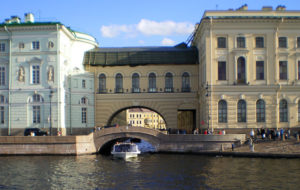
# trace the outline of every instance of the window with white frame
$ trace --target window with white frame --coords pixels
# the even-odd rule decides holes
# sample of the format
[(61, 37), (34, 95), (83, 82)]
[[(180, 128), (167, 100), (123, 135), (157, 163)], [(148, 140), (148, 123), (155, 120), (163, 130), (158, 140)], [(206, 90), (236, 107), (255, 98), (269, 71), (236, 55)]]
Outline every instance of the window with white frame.
[(262, 37), (256, 37), (255, 40), (256, 48), (264, 48), (264, 38)]
[(33, 108), (33, 123), (35, 123), (36, 124), (41, 122), (41, 109), (39, 105), (34, 105)]
[(39, 84), (40, 82), (40, 65), (32, 65), (32, 68), (31, 73), (32, 71), (31, 75), (32, 73), (31, 77), (32, 76), (31, 80), (32, 84)]
[(5, 43), (0, 43), (0, 52), (5, 52)]
[(5, 67), (4, 66), (0, 66), (0, 86), (4, 86), (5, 84)]
[(224, 37), (218, 37), (217, 40), (217, 47), (220, 48), (226, 48), (226, 38)]
[(264, 61), (256, 61), (256, 80), (264, 80)]
[(86, 88), (86, 80), (82, 80), (82, 88)]
[(282, 80), (287, 80), (287, 63), (288, 65), (287, 61), (279, 61), (279, 79)]
[(40, 48), (40, 42), (38, 41), (33, 41), (32, 44), (32, 49), (35, 50), (39, 50)]

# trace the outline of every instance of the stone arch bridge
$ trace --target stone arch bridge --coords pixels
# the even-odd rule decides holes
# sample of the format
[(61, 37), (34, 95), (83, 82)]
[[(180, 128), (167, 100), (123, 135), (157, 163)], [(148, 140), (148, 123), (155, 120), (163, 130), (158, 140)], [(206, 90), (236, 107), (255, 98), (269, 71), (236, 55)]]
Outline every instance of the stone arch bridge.
[(144, 140), (151, 144), (155, 148), (157, 152), (190, 152), (213, 151), (219, 151), (221, 147), (229, 148), (233, 142), (245, 142), (245, 135), (238, 135), (234, 134), (224, 135), (201, 135), (185, 134), (187, 135), (179, 134), (173, 134), (169, 135), (158, 130), (148, 128), (140, 127), (133, 127), (123, 126), (121, 127), (113, 127), (107, 128), (97, 131), (93, 133), (93, 138), (96, 152), (109, 152), (114, 143), (121, 140), (132, 138), (136, 138)]

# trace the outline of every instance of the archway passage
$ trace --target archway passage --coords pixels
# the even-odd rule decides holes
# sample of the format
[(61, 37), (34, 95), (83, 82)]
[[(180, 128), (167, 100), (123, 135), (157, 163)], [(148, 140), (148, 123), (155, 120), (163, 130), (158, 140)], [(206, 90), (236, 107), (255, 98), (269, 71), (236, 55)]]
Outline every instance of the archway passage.
[(111, 117), (109, 121), (108, 122), (108, 126), (127, 126), (138, 127), (142, 127), (159, 130), (166, 130), (167, 126), (166, 127), (166, 122), (162, 115), (154, 110), (148, 108), (142, 107), (128, 107), (130, 108), (125, 108), (118, 111), (113, 115)]
[(139, 139), (143, 141), (148, 142), (156, 151), (159, 146), (161, 139), (165, 139), (165, 134), (157, 130), (141, 127), (135, 127), (121, 126), (119, 127), (114, 127), (106, 128), (99, 130), (95, 131), (94, 136), (94, 142), (96, 149), (98, 153), (106, 154), (110, 154), (111, 150), (113, 146), (116, 142), (123, 142), (130, 139)]

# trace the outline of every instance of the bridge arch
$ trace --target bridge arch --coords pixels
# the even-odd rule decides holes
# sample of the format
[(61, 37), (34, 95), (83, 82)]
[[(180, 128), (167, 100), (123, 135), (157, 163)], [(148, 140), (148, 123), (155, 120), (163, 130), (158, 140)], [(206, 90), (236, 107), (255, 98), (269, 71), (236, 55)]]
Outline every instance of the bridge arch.
[(159, 149), (159, 145), (161, 141), (162, 138), (165, 134), (156, 130), (147, 128), (139, 127), (128, 127), (122, 126), (124, 127), (112, 127), (103, 129), (94, 133), (94, 142), (96, 149), (97, 152), (107, 151), (111, 149), (114, 143), (131, 138), (135, 138), (147, 141), (149, 143), (157, 150)]
[(123, 111), (128, 110), (126, 109), (137, 108), (144, 108), (152, 111), (160, 115), (163, 119), (165, 123), (165, 127), (166, 126), (168, 125), (166, 119), (163, 114), (162, 114), (158, 111), (150, 107), (144, 106), (129, 106), (121, 108), (113, 113), (110, 117), (107, 122), (107, 126), (109, 126), (115, 123), (112, 123), (113, 119), (120, 113)]

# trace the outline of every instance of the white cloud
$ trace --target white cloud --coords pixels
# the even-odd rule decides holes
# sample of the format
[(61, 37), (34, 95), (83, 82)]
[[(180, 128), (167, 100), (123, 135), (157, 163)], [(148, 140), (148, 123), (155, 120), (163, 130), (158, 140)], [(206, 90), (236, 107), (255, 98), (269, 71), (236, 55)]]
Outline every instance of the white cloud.
[(174, 42), (173, 40), (168, 38), (164, 38), (161, 43), (162, 45), (167, 46), (172, 46), (175, 44), (175, 40)]
[(186, 22), (179, 22), (177, 23), (173, 21), (170, 21), (158, 22), (145, 19), (142, 19), (137, 25), (137, 30), (146, 35), (170, 35), (179, 34), (179, 35), (183, 34), (187, 34), (191, 33), (194, 29), (194, 28), (193, 24)]
[(181, 35), (190, 34), (194, 29), (194, 25), (188, 22), (181, 22), (167, 21), (159, 22), (145, 19), (141, 19), (138, 24), (128, 25), (112, 25), (102, 26), (101, 29), (102, 37), (113, 38), (120, 35), (124, 35), (127, 37), (134, 37), (138, 34), (146, 35), (150, 36), (155, 35), (167, 36), (165, 35)]
[(105, 37), (112, 38), (117, 36), (121, 34), (122, 33), (131, 33), (132, 29), (132, 26), (128, 25), (110, 25), (108, 26), (102, 26), (101, 29), (102, 36)]

